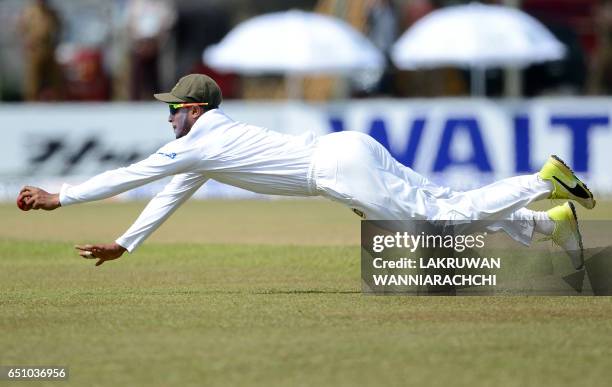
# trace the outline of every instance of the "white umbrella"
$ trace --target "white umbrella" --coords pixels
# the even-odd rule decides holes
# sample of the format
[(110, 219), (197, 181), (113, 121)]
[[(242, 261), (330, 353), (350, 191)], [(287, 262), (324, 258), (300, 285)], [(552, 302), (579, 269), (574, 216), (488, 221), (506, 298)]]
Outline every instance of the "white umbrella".
[(398, 68), (406, 69), (429, 68), (445, 66), (468, 67), (472, 69), (472, 93), (484, 94), (484, 69), (492, 67), (512, 67), (521, 68), (533, 63), (562, 59), (565, 54), (565, 47), (536, 19), (517, 9), (504, 6), (473, 3), (467, 5), (453, 6), (434, 11), (420, 20), (400, 37), (392, 48), (391, 57)]
[(308, 74), (349, 74), (364, 70), (380, 71), (384, 65), (384, 57), (367, 38), (345, 22), (337, 18), (313, 13), (294, 10), (283, 12), (272, 13), (255, 17), (240, 24), (231, 31), (221, 42), (206, 49), (203, 54), (203, 61), (216, 70), (252, 74), (277, 73), (289, 74), (291, 78)]

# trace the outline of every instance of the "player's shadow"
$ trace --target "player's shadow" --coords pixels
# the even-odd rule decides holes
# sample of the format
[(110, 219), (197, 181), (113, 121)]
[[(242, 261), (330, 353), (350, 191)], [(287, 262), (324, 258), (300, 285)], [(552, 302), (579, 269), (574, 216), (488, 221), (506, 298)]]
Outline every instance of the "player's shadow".
[[(198, 295), (221, 294), (242, 294), (244, 295), (248, 294), (263, 295), (286, 294), (357, 294), (362, 293), (361, 290), (330, 290), (308, 289), (290, 289), (286, 290), (278, 289), (279, 290), (273, 289), (253, 291), (247, 290), (230, 290), (215, 289), (211, 290), (175, 290), (167, 292), (161, 292), (157, 291), (153, 294), (176, 295), (188, 295), (193, 296)], [(92, 293), (92, 295), (98, 295), (93, 293)]]
[(271, 290), (261, 291), (250, 293), (253, 294), (267, 295), (274, 294), (359, 294), (363, 292), (360, 290), (329, 290), (307, 289), (297, 289), (293, 290)]

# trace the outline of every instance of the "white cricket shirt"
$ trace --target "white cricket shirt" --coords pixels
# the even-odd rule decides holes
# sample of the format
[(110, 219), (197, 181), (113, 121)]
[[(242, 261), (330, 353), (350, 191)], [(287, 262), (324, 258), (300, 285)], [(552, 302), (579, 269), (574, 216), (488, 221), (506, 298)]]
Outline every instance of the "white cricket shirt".
[(144, 160), (126, 167), (104, 172), (75, 187), (64, 183), (60, 191), (60, 204), (64, 206), (107, 198), (170, 175), (175, 175), (165, 188), (152, 199), (132, 226), (115, 242), (132, 252), (153, 232), (183, 203), (209, 179), (259, 193), (279, 195), (308, 196), (317, 195), (312, 176), (312, 157), (316, 142), (316, 136), (310, 132), (300, 136), (286, 135), (266, 129), (234, 121), (219, 110), (215, 109), (204, 113), (196, 122), (188, 134), (167, 144)]

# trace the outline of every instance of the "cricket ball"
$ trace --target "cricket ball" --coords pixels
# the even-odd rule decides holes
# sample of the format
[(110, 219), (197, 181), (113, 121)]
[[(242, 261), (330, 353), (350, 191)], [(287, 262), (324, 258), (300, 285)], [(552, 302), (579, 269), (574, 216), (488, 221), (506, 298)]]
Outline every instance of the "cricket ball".
[(22, 210), (23, 211), (28, 211), (27, 204), (26, 206), (25, 200), (20, 200), (20, 198), (17, 198), (17, 201), (16, 201), (18, 208)]

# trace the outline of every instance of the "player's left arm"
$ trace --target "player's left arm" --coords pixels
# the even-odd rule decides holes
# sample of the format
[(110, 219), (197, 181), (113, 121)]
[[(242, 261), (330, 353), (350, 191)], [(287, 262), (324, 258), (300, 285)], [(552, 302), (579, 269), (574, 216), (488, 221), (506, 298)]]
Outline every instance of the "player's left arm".
[(88, 259), (98, 259), (96, 267), (107, 261), (117, 259), (126, 251), (132, 252), (141, 244), (179, 207), (195, 193), (209, 178), (199, 173), (185, 173), (176, 176), (167, 184), (165, 188), (152, 199), (131, 227), (113, 243), (107, 244), (75, 246), (81, 256)]
[(97, 259), (95, 266), (99, 266), (105, 262), (109, 260), (113, 260), (117, 259), (122, 256), (125, 251), (128, 251), (124, 247), (116, 243), (109, 244), (97, 244), (93, 245), (89, 244), (83, 245), (78, 245), (74, 247), (77, 249), (80, 256), (87, 259)]

